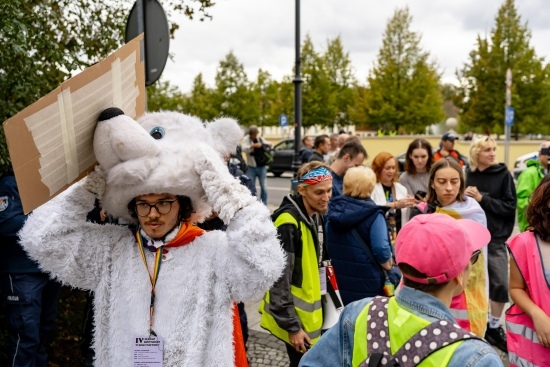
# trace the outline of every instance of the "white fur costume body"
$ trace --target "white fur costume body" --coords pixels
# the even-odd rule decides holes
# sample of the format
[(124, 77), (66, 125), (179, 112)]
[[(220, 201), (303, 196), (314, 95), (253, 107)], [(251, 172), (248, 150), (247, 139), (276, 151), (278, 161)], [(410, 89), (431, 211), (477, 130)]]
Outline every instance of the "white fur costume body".
[[(215, 137), (188, 135), (193, 131), (197, 134), (206, 129), (186, 116), (175, 114), (150, 114), (143, 119), (142, 126), (156, 118), (155, 125), (162, 125), (168, 137), (177, 141), (154, 149), (154, 144), (167, 142), (153, 140), (153, 145), (140, 131), (139, 146), (125, 157), (120, 151), (120, 143), (140, 127), (125, 116), (118, 116), (99, 123), (95, 138), (103, 141), (100, 149), (95, 145), (96, 155), (108, 178), (103, 203), (108, 212), (128, 218), (125, 208), (129, 200), (140, 194), (155, 193), (188, 194), (198, 211), (193, 219), (201, 219), (213, 208), (228, 225), (227, 232), (215, 231), (207, 232), (186, 246), (169, 249), (174, 257), (162, 263), (157, 283), (153, 330), (164, 339), (164, 366), (234, 366), (231, 302), (257, 299), (278, 279), (284, 265), (284, 256), (267, 208), (253, 198), (242, 185), (228, 173), (220, 157), (232, 149)], [(94, 346), (96, 354), (95, 366), (108, 367), (131, 366), (134, 337), (148, 335), (151, 285), (134, 237), (128, 228), (114, 225), (102, 225), (86, 222), (86, 215), (93, 207), (95, 196), (83, 188), (91, 185), (80, 182), (34, 211), (20, 234), (22, 244), (32, 258), (39, 262), (42, 269), (50, 273), (65, 284), (95, 291), (94, 308), (95, 317)], [(104, 131), (118, 126), (106, 124), (121, 119), (127, 124), (120, 139)], [(145, 250), (150, 269), (154, 253)], [(228, 144), (233, 144), (231, 137), (225, 134)], [(180, 124), (190, 124), (182, 130)]]

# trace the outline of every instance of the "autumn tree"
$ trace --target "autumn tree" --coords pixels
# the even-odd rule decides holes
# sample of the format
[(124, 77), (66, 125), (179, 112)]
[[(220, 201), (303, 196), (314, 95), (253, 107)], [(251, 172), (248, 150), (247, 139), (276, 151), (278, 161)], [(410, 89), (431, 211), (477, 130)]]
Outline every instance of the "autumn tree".
[(457, 74), (460, 83), (458, 104), (461, 110), (461, 123), (473, 130), (483, 131), (488, 130), (494, 133), (502, 133), (504, 129), (505, 90), (505, 78), (508, 67), (513, 71), (512, 104), (515, 109), (515, 126), (521, 133), (550, 133), (549, 67), (544, 65), (544, 60), (536, 55), (534, 48), (530, 44), (531, 34), (526, 23), (523, 23), (513, 0), (506, 0), (497, 13), (494, 26), (488, 38), (478, 35), (475, 49), (470, 52), (469, 60)]
[(393, 16), (388, 22), (383, 37), (383, 44), (378, 54), (375, 64), (368, 77), (369, 91), (366, 101), (368, 125), (372, 128), (383, 126), (388, 129), (393, 127), (402, 128), (410, 132), (424, 132), (425, 126), (440, 122), (444, 116), (442, 108), (442, 99), (438, 83), (440, 78), (435, 63), (429, 60), (429, 53), (420, 48), (421, 35), (411, 30), (412, 18), (408, 8), (396, 10)]

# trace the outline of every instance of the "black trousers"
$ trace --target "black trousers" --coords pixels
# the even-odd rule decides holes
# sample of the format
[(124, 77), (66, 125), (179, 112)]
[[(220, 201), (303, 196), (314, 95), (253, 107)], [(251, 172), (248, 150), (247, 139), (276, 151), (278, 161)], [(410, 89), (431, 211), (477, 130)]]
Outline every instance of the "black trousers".
[(304, 354), (300, 352), (297, 352), (293, 346), (289, 344), (285, 343), (285, 344), (289, 358), (290, 364), (289, 362), (289, 367), (298, 367), (299, 364), (301, 359)]

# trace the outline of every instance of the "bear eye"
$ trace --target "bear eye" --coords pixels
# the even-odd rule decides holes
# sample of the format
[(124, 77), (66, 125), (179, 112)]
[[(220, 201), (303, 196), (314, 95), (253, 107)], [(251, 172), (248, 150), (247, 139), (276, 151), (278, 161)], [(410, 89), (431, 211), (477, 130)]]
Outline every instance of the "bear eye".
[(165, 135), (165, 131), (162, 127), (158, 126), (156, 127), (155, 127), (150, 131), (150, 135), (155, 139), (158, 140), (162, 139)]

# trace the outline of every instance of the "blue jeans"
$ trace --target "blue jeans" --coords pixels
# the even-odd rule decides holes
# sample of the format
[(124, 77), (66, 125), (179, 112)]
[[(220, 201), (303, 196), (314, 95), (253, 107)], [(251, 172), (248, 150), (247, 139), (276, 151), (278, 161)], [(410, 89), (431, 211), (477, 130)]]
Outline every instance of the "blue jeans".
[(46, 347), (54, 329), (60, 284), (50, 279), (48, 275), (41, 273), (24, 273), (20, 274), (10, 273), (5, 273), (0, 275), (2, 292), (6, 306), (8, 337), (8, 360), (10, 366), (25, 367), (47, 367)]
[(247, 175), (252, 181), (255, 186), (256, 176), (259, 180), (261, 191), (261, 195), (260, 195), (262, 203), (267, 206), (267, 182), (266, 184), (267, 171), (266, 166), (258, 167), (252, 167), (248, 166)]

